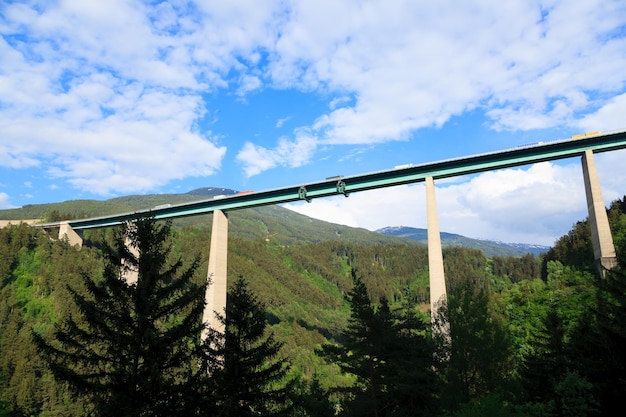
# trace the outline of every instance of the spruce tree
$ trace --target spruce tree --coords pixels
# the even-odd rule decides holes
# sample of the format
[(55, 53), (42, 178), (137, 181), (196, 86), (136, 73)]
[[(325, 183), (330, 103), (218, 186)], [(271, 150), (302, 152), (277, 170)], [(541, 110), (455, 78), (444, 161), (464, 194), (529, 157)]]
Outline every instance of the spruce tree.
[(450, 337), (437, 339), (437, 365), (440, 375), (446, 379), (446, 408), (454, 409), (462, 404), (478, 400), (492, 393), (499, 393), (510, 376), (509, 372), (512, 368), (512, 349), (509, 334), (502, 319), (492, 308), (489, 291), (485, 288), (474, 288), (472, 283), (466, 282), (458, 287), (455, 293), (449, 295), (447, 303), (440, 308), (435, 319), (439, 327), (448, 322), (450, 329)]
[[(200, 343), (199, 336), (202, 329), (201, 317), (204, 306), (204, 287), (191, 282), (198, 265), (197, 259), (184, 270), (181, 259), (170, 262), (170, 223), (160, 224), (147, 217), (127, 224), (122, 230), (115, 233), (113, 243), (104, 246), (105, 262), (104, 271), (100, 279), (84, 273), (84, 289), (68, 288), (79, 314), (66, 316), (55, 328), (51, 338), (45, 338), (33, 333), (35, 342), (57, 379), (68, 382), (77, 394), (83, 395), (91, 402), (95, 416), (172, 416), (193, 414), (193, 391), (199, 371), (195, 358)], [(139, 271), (136, 283), (128, 283), (123, 277), (127, 267)]]
[(337, 363), (343, 372), (352, 375), (356, 378), (355, 385), (346, 391), (349, 395), (343, 406), (351, 415), (360, 416), (381, 416), (384, 401), (383, 397), (387, 392), (383, 378), (385, 362), (384, 358), (385, 352), (384, 345), (390, 338), (382, 332), (390, 327), (388, 309), (386, 303), (382, 308), (381, 314), (377, 315), (376, 309), (372, 306), (366, 286), (360, 277), (352, 270), (353, 287), (346, 297), (350, 305), (351, 315), (344, 336), (347, 342), (343, 345), (336, 345), (330, 344), (323, 346), (321, 353), (328, 360)]
[(432, 350), (426, 335), (426, 324), (407, 309), (401, 314), (391, 311), (386, 299), (382, 298), (378, 307), (372, 305), (366, 286), (353, 269), (352, 274), (354, 285), (346, 298), (350, 304), (351, 314), (347, 328), (343, 335), (346, 339), (344, 345), (330, 344), (323, 346), (320, 352), (327, 360), (337, 363), (343, 372), (353, 375), (357, 380), (351, 388), (338, 390), (349, 395), (343, 405), (345, 415), (354, 416), (411, 416), (430, 415), (434, 407), (436, 385), (436, 378), (433, 371)]
[(302, 379), (298, 379), (289, 393), (290, 400), (293, 405), (293, 409), (290, 415), (292, 417), (335, 417), (337, 414), (336, 404), (330, 400), (330, 391), (322, 386), (318, 376), (314, 375), (312, 379), (308, 381)]
[(224, 333), (209, 328), (204, 345), (204, 368), (208, 376), (205, 397), (215, 399), (215, 404), (211, 403), (204, 407), (206, 415), (230, 417), (263, 416), (283, 415), (288, 411), (287, 388), (289, 382), (286, 375), (289, 367), (287, 361), (278, 356), (282, 345), (274, 340), (273, 334), (266, 334), (267, 321), (264, 306), (249, 288), (245, 279), (240, 277), (228, 291), (225, 313), (215, 312), (218, 318), (224, 325)]
[(554, 395), (554, 390), (559, 380), (568, 370), (568, 359), (566, 354), (565, 335), (565, 329), (562, 321), (555, 306), (551, 306), (544, 321), (544, 328), (534, 337), (533, 352), (525, 358), (521, 369), (522, 383), (524, 387), (526, 399), (530, 402), (536, 402), (547, 403)]

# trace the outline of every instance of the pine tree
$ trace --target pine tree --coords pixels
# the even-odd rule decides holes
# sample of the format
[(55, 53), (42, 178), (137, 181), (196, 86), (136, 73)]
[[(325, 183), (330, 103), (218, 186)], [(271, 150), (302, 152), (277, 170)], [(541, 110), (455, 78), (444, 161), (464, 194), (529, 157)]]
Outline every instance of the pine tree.
[(391, 325), (388, 307), (386, 303), (379, 309), (379, 315), (372, 304), (366, 287), (360, 276), (352, 269), (353, 289), (347, 294), (347, 299), (350, 304), (351, 314), (345, 334), (346, 340), (345, 345), (324, 345), (321, 352), (325, 358), (338, 364), (342, 371), (355, 376), (356, 381), (353, 387), (347, 391), (349, 396), (344, 408), (349, 411), (350, 415), (361, 416), (382, 416), (382, 410), (384, 402), (383, 398), (387, 391), (383, 379), (385, 360), (385, 343), (390, 340), (382, 332)]
[(503, 322), (491, 309), (489, 291), (484, 288), (475, 289), (472, 283), (466, 281), (452, 294), (448, 297), (448, 302), (439, 309), (436, 319), (439, 326), (449, 322), (450, 330), (450, 339), (442, 338), (437, 339), (437, 357), (439, 373), (446, 378), (447, 393), (445, 394), (447, 405), (451, 410), (464, 403), (478, 400), (488, 394), (498, 392), (509, 375), (512, 351), (510, 338)]
[(535, 337), (532, 354), (525, 358), (521, 371), (526, 397), (529, 402), (536, 402), (547, 403), (549, 399), (554, 398), (554, 390), (558, 382), (568, 369), (565, 341), (565, 331), (563, 323), (554, 305), (549, 310), (544, 322), (546, 326)]
[(218, 318), (225, 326), (224, 334), (210, 328), (204, 344), (204, 368), (208, 375), (207, 386), (207, 396), (215, 399), (215, 404), (208, 404), (204, 411), (212, 411), (206, 415), (237, 417), (282, 415), (287, 412), (287, 381), (288, 363), (278, 355), (282, 345), (274, 340), (273, 334), (266, 335), (267, 322), (264, 307), (249, 288), (245, 279), (240, 277), (233, 285), (228, 293), (225, 315), (215, 311)]
[(336, 405), (330, 400), (330, 393), (328, 389), (323, 388), (316, 374), (309, 382), (298, 378), (296, 385), (289, 391), (290, 400), (294, 406), (290, 416), (293, 417), (334, 417), (337, 413)]
[(395, 318), (393, 343), (390, 347), (389, 373), (387, 377), (389, 390), (392, 394), (390, 398), (391, 410), (388, 414), (396, 417), (405, 416), (427, 416), (435, 413), (437, 405), (437, 398), (440, 387), (439, 379), (433, 370), (433, 345), (428, 335), (430, 331), (430, 325), (417, 315), (414, 310), (406, 307), (400, 314), (395, 314)]
[[(57, 379), (68, 382), (78, 394), (82, 394), (93, 404), (93, 414), (97, 416), (165, 416), (190, 415), (193, 407), (193, 389), (200, 371), (193, 359), (198, 352), (202, 310), (204, 306), (204, 287), (192, 283), (198, 260), (182, 271), (182, 260), (169, 263), (171, 247), (168, 242), (170, 223), (160, 225), (148, 217), (126, 224), (123, 230), (115, 233), (113, 244), (105, 246), (105, 268), (101, 279), (85, 274), (83, 278), (85, 289), (68, 288), (79, 313), (65, 317), (56, 327), (51, 337), (46, 339), (33, 333), (35, 342)], [(137, 283), (129, 283), (123, 277), (125, 267), (138, 270)], [(128, 247), (124, 241), (128, 237), (131, 243)]]
[(343, 372), (353, 375), (356, 379), (354, 386), (346, 390), (339, 390), (348, 394), (347, 400), (343, 405), (345, 414), (351, 416), (409, 416), (430, 415), (433, 408), (436, 380), (432, 367), (432, 351), (426, 336), (426, 324), (406, 310), (404, 314), (398, 314), (391, 311), (385, 298), (380, 299), (380, 305), (376, 308), (372, 305), (366, 286), (353, 269), (352, 274), (354, 285), (347, 297), (351, 310), (348, 326), (344, 334), (346, 341), (343, 345), (325, 345), (320, 352), (327, 360), (337, 363)]

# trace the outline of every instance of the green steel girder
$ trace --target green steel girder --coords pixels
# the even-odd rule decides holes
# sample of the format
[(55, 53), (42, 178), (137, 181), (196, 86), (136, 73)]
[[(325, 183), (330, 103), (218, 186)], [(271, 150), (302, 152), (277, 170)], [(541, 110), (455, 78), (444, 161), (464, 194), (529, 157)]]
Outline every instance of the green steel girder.
[[(263, 191), (239, 194), (216, 199), (211, 199), (103, 217), (67, 221), (73, 229), (86, 229), (119, 225), (126, 221), (148, 216), (152, 216), (157, 219), (166, 219), (205, 214), (218, 210), (226, 211), (305, 200), (309, 202), (314, 198), (341, 195), (348, 197), (349, 193), (424, 181), (428, 177), (439, 179), (540, 162), (580, 156), (587, 150), (595, 152), (603, 152), (626, 148), (626, 131), (615, 131), (602, 134), (598, 133), (582, 137), (535, 144), (506, 150), (417, 165), (411, 165), (373, 173), (331, 178), (327, 180)], [(59, 227), (57, 222), (39, 226), (46, 227)]]

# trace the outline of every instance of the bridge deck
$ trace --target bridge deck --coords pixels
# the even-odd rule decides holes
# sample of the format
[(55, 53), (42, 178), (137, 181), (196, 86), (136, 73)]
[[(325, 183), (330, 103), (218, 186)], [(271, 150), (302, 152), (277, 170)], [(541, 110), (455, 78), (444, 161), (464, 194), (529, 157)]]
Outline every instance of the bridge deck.
[[(268, 190), (234, 195), (216, 199), (208, 199), (195, 202), (168, 206), (161, 206), (145, 210), (95, 218), (71, 220), (67, 222), (74, 229), (86, 229), (119, 225), (126, 221), (145, 216), (153, 216), (157, 219), (166, 219), (204, 214), (219, 210), (232, 210), (284, 203), (350, 193), (424, 181), (428, 177), (439, 179), (540, 162), (580, 156), (587, 150), (603, 152), (626, 148), (626, 130), (603, 133), (596, 132), (565, 139), (526, 145), (510, 149), (416, 165), (411, 164), (388, 170), (351, 176), (330, 178), (322, 181)], [(60, 222), (38, 225), (45, 228), (59, 227)]]

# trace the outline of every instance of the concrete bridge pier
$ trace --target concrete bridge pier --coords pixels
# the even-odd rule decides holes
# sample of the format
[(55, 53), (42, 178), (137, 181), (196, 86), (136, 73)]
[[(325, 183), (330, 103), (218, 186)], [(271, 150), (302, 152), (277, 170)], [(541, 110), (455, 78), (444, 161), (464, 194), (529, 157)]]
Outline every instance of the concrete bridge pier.
[[(228, 216), (221, 210), (215, 210), (213, 213), (213, 219), (210, 246), (208, 269), (207, 277), (208, 285), (205, 295), (205, 301), (206, 303), (203, 315), (203, 322), (208, 324), (210, 328), (218, 331), (223, 334), (225, 330), (223, 323), (216, 318), (215, 311), (221, 315), (225, 315), (227, 292), (227, 257), (228, 235)], [(206, 338), (206, 330), (203, 335), (203, 339)]]
[(71, 246), (78, 246), (80, 249), (82, 246), (83, 240), (81, 236), (77, 233), (73, 229), (70, 225), (66, 220), (65, 222), (60, 222), (59, 227), (59, 240), (67, 239)]
[[(132, 265), (131, 263), (127, 263), (122, 260), (122, 265), (121, 278), (125, 280), (130, 285), (137, 284), (138, 280), (138, 265)], [(133, 239), (129, 236), (129, 232), (133, 233), (135, 226), (134, 224), (129, 224), (127, 228), (134, 228), (131, 230), (127, 230), (125, 237), (125, 245), (129, 252), (138, 260), (140, 255), (138, 247), (133, 243)]]
[(425, 178), (426, 188), (427, 212), (428, 263), (429, 267), (430, 302), (431, 306), (431, 322), (436, 317), (438, 308), (441, 304), (446, 302), (447, 296), (444, 272), (442, 249), (435, 194), (435, 189), (433, 177), (429, 177)]
[(582, 166), (589, 216), (589, 221), (591, 232), (594, 251), (594, 257), (596, 265), (601, 276), (604, 277), (606, 271), (611, 269), (617, 265), (617, 260), (614, 245), (602, 194), (598, 175), (592, 150), (586, 150), (582, 157)]

